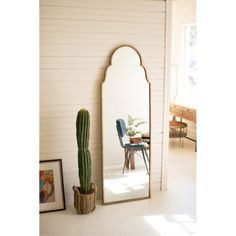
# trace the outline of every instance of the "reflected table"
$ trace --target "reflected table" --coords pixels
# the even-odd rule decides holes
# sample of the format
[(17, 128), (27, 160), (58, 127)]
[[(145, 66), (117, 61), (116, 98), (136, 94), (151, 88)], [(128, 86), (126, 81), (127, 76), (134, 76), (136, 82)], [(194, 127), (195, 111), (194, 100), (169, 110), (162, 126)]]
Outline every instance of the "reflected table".
[[(132, 153), (130, 157), (130, 160), (128, 159), (125, 160), (125, 166), (127, 170), (129, 169), (134, 170), (135, 168), (135, 159), (134, 157), (135, 151), (133, 151), (131, 150)], [(146, 142), (148, 145), (146, 149), (147, 150), (149, 150), (150, 141), (150, 137), (145, 135), (146, 136), (142, 135), (142, 142)]]

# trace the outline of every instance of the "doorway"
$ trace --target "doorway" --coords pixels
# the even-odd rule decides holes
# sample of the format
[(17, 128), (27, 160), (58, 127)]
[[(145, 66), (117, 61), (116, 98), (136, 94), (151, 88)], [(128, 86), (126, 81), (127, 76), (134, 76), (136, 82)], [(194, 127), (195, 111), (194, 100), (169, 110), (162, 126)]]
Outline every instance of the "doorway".
[(197, 148), (196, 144), (197, 140), (196, 131), (197, 124), (196, 115), (196, 99), (197, 79), (196, 75), (197, 63), (197, 33), (196, 10), (196, 0), (172, 0), (170, 6), (171, 17), (170, 42), (170, 90), (169, 98), (170, 106), (168, 107), (169, 113), (169, 143), (168, 141), (167, 181), (166, 188), (195, 210), (196, 188), (196, 154)]

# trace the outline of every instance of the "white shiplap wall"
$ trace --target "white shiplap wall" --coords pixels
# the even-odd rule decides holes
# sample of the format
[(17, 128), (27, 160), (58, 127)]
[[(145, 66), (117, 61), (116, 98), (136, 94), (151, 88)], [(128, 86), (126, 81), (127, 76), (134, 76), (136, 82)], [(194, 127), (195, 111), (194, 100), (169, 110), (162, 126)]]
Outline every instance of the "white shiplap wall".
[(40, 51), (41, 55), (40, 66), (40, 160), (62, 158), (63, 162), (65, 192), (67, 204), (71, 205), (73, 201), (72, 185), (78, 185), (77, 152), (75, 129), (75, 122), (77, 113), (80, 108), (85, 107), (90, 111), (91, 119), (90, 149), (92, 157), (92, 179), (98, 186), (98, 196), (101, 197), (101, 119), (100, 86), (104, 78), (105, 68), (108, 64), (111, 53), (115, 48), (123, 44), (128, 44), (137, 48), (141, 55), (148, 78), (151, 83), (152, 121), (152, 172), (151, 181), (152, 191), (159, 190), (161, 181), (161, 163), (163, 142), (162, 138), (163, 128), (163, 109), (165, 58), (165, 1), (151, 0), (45, 0), (40, 0)]

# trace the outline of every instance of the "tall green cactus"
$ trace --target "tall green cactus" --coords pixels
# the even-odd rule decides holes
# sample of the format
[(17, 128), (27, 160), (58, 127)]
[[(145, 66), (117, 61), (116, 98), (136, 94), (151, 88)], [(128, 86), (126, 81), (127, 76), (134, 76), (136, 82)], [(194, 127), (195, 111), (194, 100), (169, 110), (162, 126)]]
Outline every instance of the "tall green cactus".
[(91, 188), (91, 157), (89, 149), (88, 150), (89, 145), (90, 125), (90, 117), (89, 112), (85, 109), (84, 108), (79, 111), (77, 115), (76, 126), (76, 132), (78, 151), (78, 157), (79, 177), (80, 181), (81, 193), (86, 194), (90, 192)]

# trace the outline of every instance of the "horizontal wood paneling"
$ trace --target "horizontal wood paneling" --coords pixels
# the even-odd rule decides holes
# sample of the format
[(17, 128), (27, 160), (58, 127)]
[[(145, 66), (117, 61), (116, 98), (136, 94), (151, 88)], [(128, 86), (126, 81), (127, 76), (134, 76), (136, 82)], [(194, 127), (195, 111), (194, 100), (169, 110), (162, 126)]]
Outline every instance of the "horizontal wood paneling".
[(107, 1), (109, 0), (98, 0), (100, 1), (94, 0), (49, 0), (51, 1), (45, 0), (40, 0), (41, 6), (56, 6), (65, 8), (65, 7), (89, 9), (95, 9), (98, 14), (99, 10), (107, 10), (108, 14), (112, 10), (121, 13), (124, 11), (126, 11), (130, 13), (134, 11), (141, 12), (165, 12), (165, 1), (157, 0), (130, 0), (126, 1), (122, 0), (122, 1), (113, 0)]
[[(107, 51), (107, 48), (111, 48), (113, 47), (113, 43), (108, 43), (105, 45), (78, 45), (78, 43), (69, 43), (67, 44), (49, 44), (45, 45), (41, 51), (41, 57), (78, 57), (78, 58), (82, 57), (87, 59), (99, 57), (104, 57), (104, 51)], [(157, 57), (155, 55), (159, 54), (163, 55), (164, 51), (164, 43), (161, 42), (159, 47), (157, 44), (156, 46), (144, 45), (142, 45), (146, 47), (142, 54), (142, 58), (146, 60), (152, 60)]]
[[(61, 45), (68, 44), (72, 44), (89, 45), (93, 46), (94, 45), (105, 45), (112, 44), (112, 45), (111, 49), (114, 45), (114, 36), (120, 35), (118, 36), (120, 37), (115, 40), (119, 42), (120, 43), (126, 43), (128, 42), (133, 43), (133, 40), (136, 40), (139, 45), (144, 45), (148, 48), (149, 47), (156, 47), (164, 43), (164, 41), (163, 34), (152, 35), (152, 37), (147, 38), (145, 34), (140, 33), (134, 34), (126, 33), (128, 34), (120, 33), (120, 34), (116, 32), (112, 34), (97, 33), (93, 32), (84, 34), (83, 33), (73, 32), (67, 32), (66, 34), (63, 32), (45, 32), (41, 31), (40, 40), (40, 41), (42, 45), (47, 44), (45, 45), (63, 44)], [(47, 38), (44, 38), (46, 34)]]
[[(127, 22), (142, 23), (140, 24), (146, 23), (155, 24), (153, 19), (157, 18), (164, 23), (164, 19), (163, 16), (165, 16), (165, 12), (159, 11), (143, 11), (141, 15), (139, 11), (132, 10), (132, 11), (121, 11), (117, 8), (109, 9), (110, 10), (104, 9), (100, 9), (98, 13), (97, 8), (84, 8), (81, 4), (76, 7), (72, 8), (68, 6), (64, 6), (64, 7), (52, 5), (50, 6), (41, 5), (41, 19), (46, 19), (44, 18), (51, 19), (71, 19), (83, 21), (83, 20), (90, 21), (111, 21), (109, 22), (118, 21), (123, 21)], [(67, 8), (71, 8), (69, 12)]]
[(100, 85), (104, 78), (105, 70), (109, 63), (112, 50), (121, 45), (132, 45), (140, 52), (143, 65), (146, 70), (148, 78), (151, 83), (152, 135), (152, 174), (151, 181), (152, 191), (160, 190), (161, 176), (161, 161), (163, 138), (163, 107), (165, 68), (164, 62), (165, 56), (165, 1), (141, 0), (128, 0), (124, 1), (108, 0), (40, 0), (40, 6), (40, 116), (40, 160), (62, 158), (63, 162), (65, 192), (67, 205), (73, 205), (73, 198), (72, 185), (78, 185), (77, 146), (75, 132), (75, 122), (77, 113), (80, 108), (85, 107), (90, 111), (91, 120), (90, 147), (92, 158), (92, 179), (98, 186), (98, 197), (101, 197), (101, 116)]
[[(64, 57), (41, 57), (41, 67), (47, 69), (74, 69), (74, 68), (78, 69), (82, 68), (93, 69), (97, 69), (102, 67), (105, 70), (107, 64), (109, 64), (109, 58), (107, 57), (85, 57), (81, 56), (71, 57), (66, 56)], [(152, 58), (150, 59), (146, 58), (145, 61), (146, 64), (149, 64), (149, 66), (154, 66), (157, 64), (162, 67), (164, 67), (164, 59), (162, 58)], [(100, 61), (100, 63), (97, 62), (98, 58)], [(164, 55), (162, 54), (158, 54), (162, 56)]]

